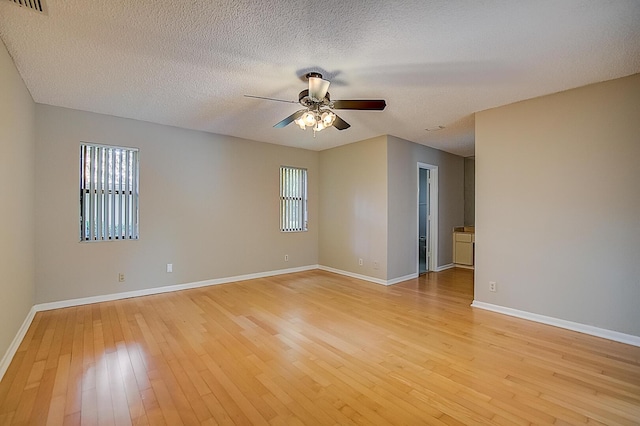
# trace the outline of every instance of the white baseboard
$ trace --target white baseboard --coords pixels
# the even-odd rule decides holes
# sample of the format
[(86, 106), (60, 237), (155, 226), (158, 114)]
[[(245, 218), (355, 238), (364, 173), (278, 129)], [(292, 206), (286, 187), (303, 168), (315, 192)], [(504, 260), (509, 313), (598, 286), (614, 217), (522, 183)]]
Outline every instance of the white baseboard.
[(319, 265), (318, 269), (362, 280), (371, 282), (376, 284), (388, 286), (412, 279), (417, 278), (419, 274), (415, 273), (409, 274), (404, 276), (388, 280), (381, 279), (351, 272), (337, 269), (321, 265)]
[(455, 264), (453, 265), (456, 269), (457, 268), (465, 269), (474, 270), (474, 266), (465, 265), (459, 264)]
[(337, 269), (321, 265), (318, 265), (318, 269), (354, 278), (382, 285), (388, 285), (386, 280), (376, 278), (347, 271)]
[(640, 347), (640, 336), (636, 336), (596, 327), (570, 321), (519, 310), (474, 300), (470, 306), (491, 311), (532, 321), (570, 330), (618, 342)]
[(188, 283), (151, 288), (118, 293), (74, 299), (52, 302), (38, 304), (34, 306), (36, 312), (83, 305), (123, 299), (165, 293), (208, 286), (268, 277), (304, 271), (317, 269), (319, 265), (309, 265), (307, 266), (242, 275)]
[(413, 273), (407, 275), (389, 280), (387, 280), (387, 284), (385, 285), (392, 285), (409, 280), (413, 279), (418, 278), (419, 274), (417, 273)]
[(438, 272), (453, 268), (456, 266), (452, 263), (449, 264), (443, 265), (442, 266), (438, 266), (432, 271), (437, 272)]
[(83, 305), (149, 295), (158, 294), (201, 287), (274, 276), (292, 273), (318, 269), (318, 265), (309, 265), (307, 266), (278, 270), (235, 276), (189, 283), (144, 289), (118, 293), (66, 300), (37, 304), (32, 307), (15, 337), (0, 362), (0, 381), (10, 364), (33, 320), (37, 312)]
[[(300, 267), (235, 276), (182, 284), (160, 287), (82, 298), (37, 304), (32, 307), (15, 337), (0, 362), (0, 381), (4, 375), (29, 328), (37, 312), (55, 309), (116, 300), (134, 297), (164, 293), (221, 284), (318, 269), (382, 285), (391, 285), (418, 277), (418, 273), (414, 273), (390, 280), (385, 280), (320, 265), (309, 265)], [(473, 301), (471, 306), (529, 320), (575, 331), (607, 339), (640, 347), (640, 337), (564, 320), (477, 301)], [(449, 264), (438, 267), (433, 271), (437, 272), (452, 268), (455, 264)]]
[(17, 333), (3, 357), (0, 363), (0, 379), (1, 381), (8, 368), (19, 347), (29, 328), (35, 316), (36, 312), (35, 307), (32, 307), (26, 317)]

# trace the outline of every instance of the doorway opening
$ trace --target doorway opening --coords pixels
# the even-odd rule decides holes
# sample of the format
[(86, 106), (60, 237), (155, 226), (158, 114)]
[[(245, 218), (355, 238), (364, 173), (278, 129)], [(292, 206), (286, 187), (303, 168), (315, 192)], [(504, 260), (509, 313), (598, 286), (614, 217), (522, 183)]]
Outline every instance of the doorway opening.
[(438, 167), (423, 163), (418, 163), (417, 218), (418, 216), (417, 231), (417, 269), (419, 275), (432, 271), (438, 270), (437, 259), (438, 225), (437, 211), (438, 213)]

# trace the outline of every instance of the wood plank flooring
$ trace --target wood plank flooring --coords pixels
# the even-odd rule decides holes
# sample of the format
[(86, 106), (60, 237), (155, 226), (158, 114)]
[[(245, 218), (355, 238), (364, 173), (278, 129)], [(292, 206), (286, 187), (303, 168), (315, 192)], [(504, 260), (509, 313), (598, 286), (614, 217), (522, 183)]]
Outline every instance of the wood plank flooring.
[(404, 425), (531, 424), (640, 424), (640, 348), (471, 308), (473, 271), (457, 269), (434, 273), (387, 288), (321, 271), (314, 271), (38, 313), (0, 385), (0, 425), (101, 425), (328, 424)]

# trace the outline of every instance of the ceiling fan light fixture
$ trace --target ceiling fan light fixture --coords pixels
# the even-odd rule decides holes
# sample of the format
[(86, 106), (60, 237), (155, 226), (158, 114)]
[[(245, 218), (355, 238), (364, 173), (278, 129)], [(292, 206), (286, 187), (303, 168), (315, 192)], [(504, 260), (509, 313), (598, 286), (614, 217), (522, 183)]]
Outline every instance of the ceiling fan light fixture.
[(310, 127), (315, 125), (317, 121), (315, 115), (312, 111), (308, 111), (303, 114), (301, 118), (305, 125)]
[(304, 121), (301, 116), (301, 118), (296, 119), (294, 122), (296, 124), (303, 130), (305, 130), (306, 126)]
[(335, 115), (332, 111), (324, 111), (321, 116), (321, 120), (324, 126), (328, 127), (332, 125), (334, 121), (336, 116)]
[[(312, 129), (314, 134), (329, 127), (335, 127), (338, 131), (347, 129), (351, 126), (331, 110), (335, 109), (383, 111), (387, 105), (384, 99), (346, 100), (331, 101), (328, 90), (331, 82), (323, 79), (321, 74), (317, 72), (310, 72), (305, 75), (309, 84), (309, 88), (301, 91), (298, 96), (298, 102), (303, 108), (275, 124), (273, 128), (282, 128), (293, 122), (304, 131), (308, 126)], [(273, 98), (246, 95), (244, 96), (276, 101), (291, 102)]]

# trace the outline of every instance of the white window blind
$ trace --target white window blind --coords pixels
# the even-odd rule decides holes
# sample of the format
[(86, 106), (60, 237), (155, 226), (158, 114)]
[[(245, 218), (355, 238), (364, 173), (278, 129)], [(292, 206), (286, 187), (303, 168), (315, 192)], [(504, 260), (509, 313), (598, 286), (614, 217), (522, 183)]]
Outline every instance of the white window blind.
[(138, 182), (139, 173), (138, 168), (138, 149), (89, 144), (80, 144), (80, 241), (103, 241), (129, 239), (139, 239), (139, 232), (138, 195), (139, 191)]
[(282, 232), (296, 232), (307, 231), (307, 169), (284, 166), (280, 166), (280, 228)]

